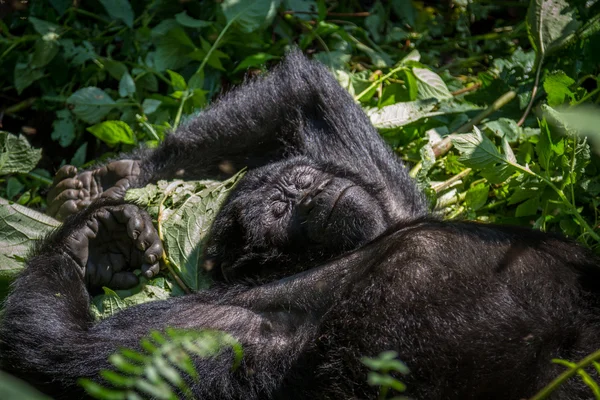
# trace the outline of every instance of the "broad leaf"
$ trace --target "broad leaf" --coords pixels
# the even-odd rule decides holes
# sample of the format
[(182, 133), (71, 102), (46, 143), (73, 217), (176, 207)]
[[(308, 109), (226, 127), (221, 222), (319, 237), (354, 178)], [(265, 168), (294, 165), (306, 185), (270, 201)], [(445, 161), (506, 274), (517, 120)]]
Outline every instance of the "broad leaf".
[(60, 223), (52, 218), (38, 212), (0, 198), (0, 277), (5, 278), (12, 278), (24, 265), (24, 259), (33, 243), (55, 228), (58, 227)]
[(46, 21), (30, 16), (27, 19), (33, 26), (37, 33), (43, 36), (49, 33), (53, 33), (57, 32), (60, 28), (60, 26), (50, 22)]
[(125, 72), (122, 76), (119, 83), (119, 95), (122, 97), (126, 97), (131, 96), (135, 94), (136, 88), (135, 82), (131, 76), (128, 72)]
[[(59, 51), (59, 44), (57, 40), (48, 40), (40, 39), (42, 40), (37, 40), (34, 46), (34, 52), (30, 63), (31, 67), (36, 68), (41, 68), (45, 66), (52, 61)], [(54, 34), (50, 34), (46, 36), (51, 36)]]
[(460, 161), (468, 167), (480, 169), (483, 176), (492, 183), (502, 183), (514, 172), (514, 168), (510, 164), (510, 160), (504, 155), (500, 153), (496, 146), (492, 141), (482, 134), (478, 128), (474, 127), (474, 133), (458, 134), (452, 135), (452, 141), (454, 146), (461, 154)]
[(16, 63), (14, 70), (14, 84), (16, 89), (19, 94), (33, 83), (43, 77), (45, 72), (41, 69), (32, 68), (29, 64), (23, 63)]
[(377, 128), (385, 128), (387, 129), (400, 127), (416, 121), (427, 116), (440, 115), (441, 113), (432, 112), (437, 103), (435, 100), (426, 100), (422, 101), (418, 101), (399, 103), (383, 107), (379, 110), (375, 109), (367, 111), (373, 125)]
[(135, 136), (128, 124), (122, 121), (106, 121), (87, 128), (88, 131), (101, 140), (110, 145), (114, 145), (119, 143), (130, 144), (135, 144)]
[(434, 98), (438, 100), (445, 100), (453, 97), (445, 84), (439, 75), (428, 69), (413, 67), (412, 71), (417, 80), (418, 94), (418, 98), (425, 99)]
[(71, 113), (68, 110), (64, 109), (56, 112), (57, 119), (54, 120), (53, 125), (53, 131), (51, 135), (52, 140), (57, 141), (62, 147), (66, 147), (72, 144), (76, 137), (75, 126)]
[(233, 72), (238, 72), (238, 71), (247, 69), (247, 68), (259, 66), (263, 65), (269, 60), (277, 58), (276, 56), (266, 53), (260, 52), (247, 57), (243, 60), (238, 65)]
[(562, 71), (555, 71), (546, 77), (543, 84), (544, 90), (546, 91), (548, 103), (552, 107), (561, 105), (565, 100), (565, 98), (574, 99), (574, 93), (570, 90), (570, 86), (576, 82)]
[(0, 131), (0, 176), (15, 173), (26, 173), (34, 169), (41, 157), (41, 149), (32, 148), (23, 135), (18, 136), (6, 132)]
[(186, 65), (192, 60), (188, 55), (193, 52), (195, 48), (194, 44), (182, 28), (178, 27), (170, 30), (165, 34), (161, 34), (154, 30), (152, 35), (156, 37), (156, 51), (154, 57), (155, 68), (159, 71), (163, 71), (167, 69), (178, 69)]
[(102, 5), (103, 5), (109, 16), (115, 19), (123, 21), (129, 28), (133, 27), (134, 18), (134, 14), (131, 6), (128, 0), (99, 0)]
[(147, 98), (143, 101), (142, 105), (143, 111), (146, 114), (151, 114), (157, 110), (159, 108), (158, 107), (163, 103), (159, 100), (148, 98)]
[(191, 28), (201, 28), (211, 26), (213, 23), (209, 21), (204, 21), (195, 19), (189, 16), (186, 11), (180, 13), (175, 15), (175, 19), (180, 25)]
[(531, 0), (527, 15), (527, 27), (530, 41), (539, 57), (543, 57), (552, 52), (562, 47), (578, 29), (581, 23), (577, 19), (577, 13), (575, 7), (571, 6), (567, 0)]
[(252, 32), (264, 25), (268, 24), (274, 17), (281, 0), (224, 0), (221, 5), (224, 15), (229, 23), (235, 23), (240, 29), (246, 32)]
[(111, 97), (102, 90), (96, 87), (87, 87), (74, 92), (67, 100), (67, 104), (73, 106), (72, 111), (77, 117), (85, 122), (92, 124), (96, 124), (106, 116), (114, 106), (116, 104)]
[(187, 85), (184, 78), (179, 74), (178, 73), (171, 70), (166, 70), (169, 75), (172, 88), (176, 91), (183, 91), (187, 89)]
[(175, 181), (169, 182), (161, 181), (156, 185), (152, 184), (140, 189), (132, 189), (127, 192), (126, 200), (132, 201), (145, 208), (157, 219), (163, 236), (165, 251), (170, 262), (176, 269), (179, 276), (188, 288), (195, 291), (207, 287), (209, 282), (200, 265), (201, 257), (203, 253), (203, 242), (222, 203), (242, 174), (238, 174), (224, 182), (208, 181)]

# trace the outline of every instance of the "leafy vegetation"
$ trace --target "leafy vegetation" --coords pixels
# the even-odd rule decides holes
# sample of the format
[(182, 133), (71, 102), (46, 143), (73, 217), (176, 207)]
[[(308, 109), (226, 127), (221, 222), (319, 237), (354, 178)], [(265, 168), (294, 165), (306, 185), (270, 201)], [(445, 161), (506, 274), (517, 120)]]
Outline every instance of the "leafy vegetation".
[[(433, 210), (445, 218), (522, 225), (565, 234), (600, 253), (600, 111), (600, 1), (590, 0), (516, 0), (500, 2), (485, 0), (343, 0), (274, 0), (175, 2), (163, 0), (99, 0), (82, 3), (63, 0), (41, 2), (0, 4), (0, 127), (0, 195), (0, 217), (0, 296), (21, 266), (29, 243), (58, 224), (41, 213), (45, 207), (44, 192), (50, 185), (53, 173), (65, 162), (81, 167), (141, 144), (156, 146), (168, 133), (222, 92), (276, 63), (293, 44), (328, 66), (345, 88), (360, 102), (382, 135), (412, 169), (411, 173), (429, 196)], [(101, 318), (129, 305), (200, 289), (208, 285), (197, 273), (202, 240), (211, 218), (236, 179), (226, 182), (166, 182), (127, 194), (148, 208), (156, 220), (167, 250), (165, 277), (143, 282), (132, 291), (116, 292), (109, 290), (94, 299), (94, 310)], [(576, 364), (565, 362), (567, 378), (578, 373), (597, 397), (598, 391), (580, 369), (595, 363), (598, 357)], [(378, 380), (380, 386), (399, 391), (398, 383)]]
[(80, 383), (91, 396), (102, 399), (142, 399), (144, 395), (157, 399), (173, 400), (181, 398), (194, 399), (189, 384), (201, 378), (191, 357), (213, 358), (228, 350), (232, 353), (231, 367), (234, 371), (241, 362), (243, 355), (242, 347), (237, 340), (223, 332), (207, 330), (200, 331), (167, 329), (165, 335), (155, 330), (140, 342), (142, 350), (122, 349), (111, 356), (109, 360), (116, 370), (102, 370), (101, 375), (108, 385), (104, 386), (89, 379), (81, 379)]

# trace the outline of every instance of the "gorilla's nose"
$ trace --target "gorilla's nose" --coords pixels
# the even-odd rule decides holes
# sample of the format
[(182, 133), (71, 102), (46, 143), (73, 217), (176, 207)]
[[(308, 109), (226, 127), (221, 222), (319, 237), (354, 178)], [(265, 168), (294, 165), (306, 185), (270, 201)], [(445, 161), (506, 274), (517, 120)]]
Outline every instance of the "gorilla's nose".
[(312, 186), (308, 191), (303, 192), (299, 202), (298, 203), (297, 208), (300, 215), (306, 217), (313, 210), (317, 202), (316, 197), (320, 195), (332, 180), (329, 179)]

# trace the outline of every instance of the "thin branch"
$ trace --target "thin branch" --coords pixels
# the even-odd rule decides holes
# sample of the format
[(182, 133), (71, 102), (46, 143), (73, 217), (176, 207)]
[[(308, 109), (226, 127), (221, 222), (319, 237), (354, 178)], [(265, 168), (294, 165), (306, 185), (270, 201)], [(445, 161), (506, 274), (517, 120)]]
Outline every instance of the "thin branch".
[(535, 100), (535, 97), (537, 93), (541, 74), (543, 61), (545, 60), (543, 54), (537, 64), (537, 70), (534, 85), (532, 90), (531, 97), (530, 101), (521, 119), (517, 122), (517, 126), (522, 126), (526, 118), (530, 112), (532, 107)]
[(450, 93), (454, 96), (457, 96), (465, 93), (478, 90), (481, 86), (481, 83), (476, 83), (477, 84), (457, 90)]

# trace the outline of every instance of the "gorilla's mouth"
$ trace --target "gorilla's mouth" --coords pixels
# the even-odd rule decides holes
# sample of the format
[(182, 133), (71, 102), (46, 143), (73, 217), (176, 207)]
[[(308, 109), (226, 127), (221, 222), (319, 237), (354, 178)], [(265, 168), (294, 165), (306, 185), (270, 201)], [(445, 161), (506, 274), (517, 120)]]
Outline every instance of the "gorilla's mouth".
[(330, 221), (334, 212), (335, 211), (337, 207), (339, 202), (344, 198), (349, 190), (358, 186), (355, 184), (349, 184), (349, 185), (342, 189), (337, 197), (334, 201), (330, 210), (326, 218), (325, 219), (325, 224), (326, 226), (330, 225)]

